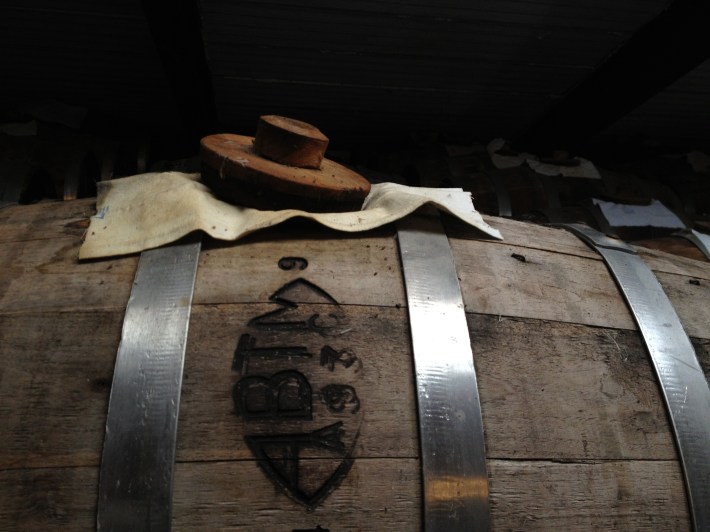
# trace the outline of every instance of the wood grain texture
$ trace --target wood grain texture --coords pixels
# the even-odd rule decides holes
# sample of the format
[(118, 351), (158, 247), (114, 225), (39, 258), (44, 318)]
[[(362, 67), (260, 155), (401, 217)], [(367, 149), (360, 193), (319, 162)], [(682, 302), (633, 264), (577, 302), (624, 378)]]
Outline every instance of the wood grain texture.
[[(468, 312), (518, 316), (633, 330), (635, 326), (601, 258), (578, 239), (566, 231), (496, 218), (486, 218), (495, 226), (500, 227), (506, 240), (501, 243), (474, 239), (480, 235), (471, 229), (453, 228), (451, 241)], [(390, 227), (362, 234), (346, 235), (305, 223), (296, 222), (255, 234), (237, 243), (207, 243), (201, 257), (195, 293), (195, 304), (236, 303), (266, 301), (270, 288), (290, 277), (278, 267), (278, 261), (285, 256), (304, 256), (309, 262), (309, 277), (328, 292), (338, 291), (341, 304), (393, 306), (406, 304), (395, 239)], [(55, 308), (98, 309), (124, 309), (137, 262), (137, 256), (77, 263), (76, 256), (83, 230), (77, 229), (77, 210), (66, 210), (73, 222), (58, 223), (46, 215), (33, 223), (27, 215), (13, 214), (9, 232), (18, 242), (0, 249), (0, 262), (5, 268), (0, 284), (0, 312), (14, 312)], [(710, 264), (657, 252), (643, 251), (642, 257), (657, 274), (690, 335), (709, 339), (710, 310), (706, 303), (710, 294)], [(259, 279), (258, 283), (235, 282), (235, 272), (240, 272), (239, 279)], [(358, 283), (342, 283), (343, 278), (357, 278)], [(43, 239), (29, 238), (32, 234), (47, 235)], [(515, 258), (513, 254), (526, 257), (525, 263)], [(23, 211), (19, 206), (5, 211)], [(86, 209), (90, 202), (79, 202)], [(42, 209), (33, 209), (38, 216)]]
[[(184, 374), (178, 437), (178, 460), (244, 459), (252, 456), (242, 437), (253, 427), (236, 416), (231, 391), (241, 375), (231, 370), (235, 349), (241, 334), (250, 333), (257, 339), (257, 347), (276, 345), (305, 345), (314, 357), (270, 364), (254, 359), (249, 362), (249, 374), (269, 375), (282, 370), (298, 370), (320, 387), (333, 383), (354, 383), (365, 413), (355, 454), (362, 456), (417, 456), (416, 417), (406, 315), (405, 309), (366, 307), (347, 308), (341, 330), (350, 329), (346, 334), (324, 337), (319, 334), (284, 332), (263, 332), (247, 326), (249, 319), (274, 309), (275, 305), (195, 305), (191, 319)], [(3, 361), (0, 409), (4, 430), (0, 432), (0, 468), (97, 465), (99, 461), (114, 361), (121, 330), (122, 312), (59, 312), (0, 316), (0, 357)], [(320, 352), (325, 344), (337, 350), (347, 349), (357, 355), (362, 364), (348, 368), (337, 365), (332, 372), (319, 364)], [(330, 423), (348, 419), (348, 414), (330, 416), (319, 397), (314, 397), (314, 417), (317, 421), (327, 417)], [(314, 428), (304, 421), (273, 425), (277, 431), (302, 432)], [(302, 306), (297, 310), (307, 317), (313, 314), (314, 307)], [(321, 305), (315, 311), (327, 312), (329, 307)]]
[[(676, 457), (669, 426), (651, 366), (636, 333), (537, 320), (470, 315), (469, 323), (480, 388), (488, 455), (492, 458), (513, 458), (538, 460), (645, 459), (668, 460)], [(241, 375), (230, 370), (238, 338), (246, 332), (255, 335), (259, 346), (303, 344), (315, 356), (279, 366), (252, 361), (250, 371), (268, 375), (282, 369), (296, 369), (321, 385), (348, 381), (354, 369), (330, 372), (318, 364), (319, 351), (324, 344), (354, 352), (363, 363), (355, 385), (364, 413), (355, 455), (373, 457), (414, 457), (418, 454), (411, 360), (405, 309), (347, 308), (349, 334), (333, 338), (280, 332), (265, 333), (246, 326), (248, 319), (272, 307), (265, 305), (198, 305), (193, 310), (187, 351), (178, 440), (178, 460), (245, 459), (251, 455), (242, 438), (249, 428), (235, 413), (231, 390)], [(108, 396), (123, 315), (116, 312), (3, 315), (0, 325), (3, 341), (0, 351), (3, 360), (0, 408), (4, 429), (0, 434), (0, 468), (98, 465)], [(695, 341), (706, 372), (710, 371), (710, 355), (707, 341)], [(314, 401), (314, 418), (329, 417), (319, 400)], [(309, 425), (285, 422), (278, 429), (288, 431)], [(301, 306), (305, 313), (318, 307)], [(329, 416), (333, 421), (347, 417)]]
[[(488, 464), (490, 477), (492, 530), (630, 530), (650, 532), (660, 530), (691, 530), (690, 519), (683, 498), (683, 482), (678, 462), (632, 461), (561, 463), (490, 460)], [(648, 505), (640, 501), (658, 501)]]
[[(174, 520), (177, 529), (242, 528), (246, 530), (307, 528), (416, 530), (420, 525), (419, 453), (410, 338), (396, 243), (390, 227), (360, 235), (343, 235), (304, 223), (295, 223), (253, 235), (237, 244), (206, 242), (201, 255), (188, 340), (178, 433)], [(575, 237), (559, 230), (494, 219), (508, 240), (501, 242), (481, 241), (455, 227), (450, 239), (463, 289), (481, 397), (495, 530), (604, 529), (689, 529), (679, 463), (656, 380), (640, 338), (602, 261)], [(58, 204), (54, 215), (38, 208), (2, 210), (4, 237), (16, 239), (0, 249), (0, 528), (13, 529), (86, 529), (94, 526), (97, 480), (112, 371), (137, 257), (77, 263), (76, 255), (81, 236), (76, 219), (91, 203)], [(256, 464), (245, 435), (306, 433), (342, 421), (342, 439), (355, 463), (338, 488), (310, 514), (276, 487)], [(647, 255), (691, 335), (706, 376), (710, 374), (710, 335), (707, 330), (710, 275), (706, 266), (660, 253)], [(247, 420), (234, 402), (235, 385), (249, 375), (268, 378), (283, 371), (298, 371), (311, 385), (312, 419)], [(253, 339), (250, 349), (297, 347), (311, 356), (253, 355), (245, 364), (233, 366), (236, 349), (247, 334)], [(313, 481), (339, 464), (328, 450), (305, 450), (301, 458)], [(327, 386), (345, 384), (356, 392), (360, 409), (332, 410), (325, 399)], [(358, 358), (352, 365), (320, 363), (324, 347)], [(286, 269), (283, 257), (301, 257), (308, 267)], [(281, 308), (274, 297), (285, 297), (292, 303)], [(266, 314), (285, 307), (283, 314)]]
[[(175, 474), (173, 528), (177, 530), (235, 529), (248, 531), (308, 529), (318, 526), (331, 530), (421, 530), (419, 462), (413, 459), (373, 460), (358, 461), (344, 483), (323, 506), (308, 514), (263, 482), (262, 474), (252, 461), (177, 463)], [(568, 463), (489, 460), (492, 530), (575, 530), (586, 529), (655, 531), (660, 530), (690, 530), (690, 522), (682, 497), (683, 486), (678, 463), (662, 461), (628, 461)], [(86, 487), (98, 484), (98, 468), (86, 467), (0, 471), (0, 530), (90, 530), (95, 526), (95, 493)]]
[(469, 316), (469, 323), (481, 397), (488, 456), (492, 458), (515, 458), (554, 460), (615, 459), (622, 458), (649, 459), (673, 459), (676, 455), (669, 424), (650, 363), (637, 335), (630, 332), (515, 318)]
[[(315, 229), (315, 225), (295, 222), (279, 230), (262, 232), (236, 243), (208, 242), (203, 247), (197, 277), (194, 299), (196, 304), (266, 301), (271, 291), (292, 278), (292, 274), (281, 270), (277, 264), (282, 257), (308, 257), (310, 277), (328, 292), (342, 287), (339, 300), (344, 304), (404, 305), (405, 299), (395, 242), (390, 229), (357, 235), (345, 235), (334, 231)], [(46, 239), (21, 241), (0, 248), (0, 263), (4, 268), (0, 281), (0, 312), (60, 309), (125, 309), (138, 258), (136, 255), (115, 259), (77, 262), (77, 256), (82, 234), (67, 237), (48, 230)], [(359, 283), (343, 283), (342, 278), (358, 277)], [(243, 279), (258, 279), (257, 283), (236, 282)], [(43, 225), (34, 232), (41, 233), (45, 229)]]
[(685, 238), (677, 236), (669, 236), (665, 237), (660, 237), (653, 239), (646, 239), (634, 241), (633, 244), (639, 248), (659, 251), (671, 254), (677, 256), (681, 256), (698, 261), (704, 262), (708, 262), (708, 258), (706, 258), (703, 252), (694, 244)]
[(88, 218), (96, 213), (95, 207), (96, 199), (85, 199), (67, 202), (45, 202), (32, 205), (27, 205), (8, 207), (0, 210), (0, 243), (14, 243), (32, 240), (42, 240), (66, 236), (81, 237), (88, 226)]
[(452, 239), (451, 244), (460, 278), (466, 311), (472, 312), (508, 316), (517, 316), (628, 329), (634, 329), (632, 317), (618, 294), (616, 287), (605, 266), (600, 260), (583, 258), (529, 248), (523, 249), (505, 244), (495, 245), (480, 241), (470, 241), (462, 242)]
[(309, 212), (338, 212), (359, 210), (370, 189), (370, 184), (364, 177), (346, 167), (328, 159), (324, 159), (318, 167), (304, 166), (298, 168), (277, 162), (255, 152), (255, 141), (253, 137), (233, 134), (217, 134), (203, 137), (200, 144), (200, 156), (202, 163), (202, 180), (217, 197), (227, 202), (265, 210), (299, 209)]
[[(584, 257), (586, 246), (578, 239), (578, 248), (559, 230), (530, 226), (529, 244), (524, 247), (508, 243), (508, 240), (497, 243), (454, 238), (450, 240), (461, 282), (466, 310), (470, 312), (534, 318), (632, 330), (636, 329), (633, 319), (601, 257)], [(642, 258), (654, 271), (680, 317), (687, 334), (706, 339), (709, 334), (710, 308), (705, 302), (710, 295), (709, 264), (658, 253), (642, 253)], [(535, 243), (536, 232), (546, 238), (551, 238), (547, 231), (553, 231), (563, 237), (563, 253), (558, 252), (552, 244), (547, 250), (539, 249)], [(525, 237), (525, 228), (518, 225), (516, 233), (509, 231), (503, 233), (505, 238), (515, 242)], [(689, 261), (687, 273), (683, 273), (685, 261)], [(690, 282), (695, 279), (703, 279), (697, 285)], [(574, 253), (574, 249), (581, 249), (580, 255)]]
[(0, 469), (12, 468), (96, 465), (99, 460), (114, 364), (120, 336), (123, 317), (121, 313), (91, 311), (32, 314), (0, 315), (0, 416), (2, 429), (0, 433), (1, 450)]

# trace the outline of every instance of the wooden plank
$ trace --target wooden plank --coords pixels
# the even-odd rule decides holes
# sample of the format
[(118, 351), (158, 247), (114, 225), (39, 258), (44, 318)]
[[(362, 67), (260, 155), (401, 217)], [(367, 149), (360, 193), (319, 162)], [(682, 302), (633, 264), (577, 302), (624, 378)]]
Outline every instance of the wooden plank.
[[(281, 270), (277, 264), (282, 257), (305, 256), (309, 262), (308, 275), (327, 291), (339, 291), (342, 303), (395, 306), (404, 304), (404, 294), (395, 242), (389, 231), (350, 235), (308, 226), (296, 223), (281, 229), (264, 232), (234, 244), (213, 242), (204, 246), (199, 265), (194, 298), (195, 303), (266, 302), (273, 288), (293, 278), (293, 273)], [(125, 309), (137, 262), (137, 255), (116, 259), (77, 262), (80, 237), (22, 242), (0, 247), (0, 265), (5, 266), (0, 281), (0, 312), (11, 312), (65, 309)], [(239, 280), (250, 279), (259, 282), (235, 282), (235, 272), (239, 272)], [(358, 283), (343, 283), (342, 279), (359, 278)]]
[(350, 473), (339, 488), (319, 507), (310, 513), (273, 489), (254, 462), (233, 462), (210, 464), (200, 468), (193, 464), (185, 464), (175, 470), (174, 527), (201, 530), (233, 527), (246, 531), (314, 529), (319, 525), (326, 530), (363, 530), (367, 529), (398, 530), (420, 530), (421, 496), (419, 461), (412, 459), (357, 460)]
[(699, 360), (699, 362), (710, 382), (710, 340), (704, 339), (691, 338), (693, 345)]
[[(332, 330), (318, 332), (297, 329), (269, 330), (247, 322), (273, 309), (277, 305), (250, 305), (246, 307), (232, 305), (196, 307), (187, 348), (186, 373), (178, 442), (178, 456), (182, 459), (246, 458), (253, 456), (242, 438), (245, 434), (275, 431), (279, 433), (309, 432), (335, 422), (343, 422), (344, 439), (354, 444), (354, 455), (360, 457), (416, 457), (418, 452), (415, 398), (412, 382), (413, 374), (405, 309), (369, 307), (337, 307), (330, 305), (300, 304), (288, 314), (288, 320), (306, 320), (317, 312), (325, 321), (338, 326)], [(314, 397), (312, 415), (313, 420), (284, 420), (280, 417), (251, 420), (235, 415), (234, 385), (251, 376), (270, 376), (284, 370), (297, 371), (308, 380)], [(262, 360), (257, 356), (248, 358), (248, 368), (238, 364), (238, 372), (231, 369), (236, 347), (245, 334), (251, 335), (255, 348), (301, 346), (313, 357), (274, 357)], [(350, 385), (359, 399), (358, 413), (352, 404), (340, 413), (329, 412), (324, 403), (323, 388), (329, 385)], [(326, 346), (337, 352), (344, 351), (357, 358), (349, 368), (342, 362), (323, 367), (321, 357)]]
[[(309, 266), (301, 273), (329, 293), (337, 294), (336, 299), (343, 304), (390, 306), (405, 305), (404, 289), (396, 242), (390, 228), (365, 233), (347, 234), (300, 224), (290, 224), (282, 229), (258, 234), (235, 245), (216, 245), (203, 253), (199, 264), (195, 299), (196, 303), (264, 302), (275, 288), (294, 278), (294, 272), (281, 270), (278, 265), (282, 257), (301, 257), (307, 260)], [(258, 279), (258, 282), (226, 283), (235, 273), (239, 271), (239, 279)]]
[(699, 338), (708, 338), (710, 330), (710, 307), (702, 302), (710, 301), (710, 282), (704, 279), (696, 285), (693, 281), (698, 281), (692, 276), (673, 275), (661, 272), (655, 272), (659, 281), (674, 307), (687, 334)]
[(30, 310), (89, 309), (125, 309), (137, 264), (137, 256), (109, 260), (78, 263), (77, 259), (80, 237), (32, 240), (3, 245), (0, 249), (0, 264), (4, 268), (0, 280), (0, 312), (18, 312)]
[[(175, 475), (173, 528), (181, 530), (236, 529), (249, 531), (309, 529), (319, 526), (331, 530), (361, 530), (365, 529), (420, 530), (420, 478), (418, 461), (411, 459), (359, 460), (341, 487), (316, 511), (309, 513), (270, 487), (252, 461), (197, 463), (177, 463)], [(603, 529), (608, 530), (690, 530), (679, 463), (671, 461), (627, 461), (568, 463), (489, 460), (493, 530)], [(86, 530), (94, 527), (96, 496), (94, 487), (98, 482), (98, 468), (61, 468), (0, 471), (0, 520), (13, 530)]]
[[(246, 333), (255, 338), (255, 348), (302, 345), (313, 357), (279, 361), (250, 359), (249, 374), (270, 376), (279, 371), (295, 370), (306, 376), (313, 388), (313, 423), (267, 423), (282, 432), (308, 431), (339, 420), (360, 431), (354, 450), (357, 457), (414, 457), (418, 454), (409, 335), (405, 309), (351, 306), (340, 309), (344, 318), (335, 331), (314, 334), (310, 331), (270, 331), (248, 324), (251, 319), (277, 307), (276, 305), (195, 305), (188, 342), (178, 438), (179, 461), (242, 459), (252, 456), (242, 437), (267, 425), (249, 422), (235, 415), (233, 388), (243, 375), (231, 369), (239, 339)], [(472, 315), (469, 322), (480, 387), (488, 457), (560, 460), (615, 459), (673, 459), (676, 453), (652, 369), (636, 333), (538, 320)], [(0, 357), (3, 361), (0, 372), (0, 468), (97, 465), (100, 456), (111, 375), (121, 328), (122, 312), (66, 312), (54, 313), (28, 313), (0, 316)], [(361, 402), (361, 416), (331, 415), (318, 395), (325, 384), (352, 384)], [(336, 362), (333, 373), (320, 364), (321, 350), (325, 345), (357, 355), (359, 363), (348, 368)], [(295, 320), (318, 313), (327, 318), (333, 305), (301, 305), (292, 315)], [(696, 341), (706, 372), (710, 370), (710, 341)]]
[(96, 506), (98, 491), (98, 468), (49, 468), (45, 469), (20, 469), (0, 470), (0, 526), (5, 530), (94, 530), (96, 525)]
[[(507, 218), (502, 218), (486, 215), (482, 215), (485, 221), (500, 230), (504, 238), (502, 242), (490, 240), (491, 244), (499, 243), (542, 250), (554, 251), (560, 253), (601, 260), (600, 255), (587, 246), (583, 241), (568, 231), (554, 227), (528, 223)], [(710, 279), (710, 269), (707, 263), (639, 246), (637, 251), (648, 265), (655, 271), (696, 277), (702, 279)], [(466, 240), (481, 240), (481, 234), (475, 230), (447, 216), (446, 221), (447, 234), (453, 239)]]
[[(522, 250), (505, 242), (492, 244), (482, 241), (463, 241), (450, 239), (461, 282), (465, 305), (468, 312), (508, 316), (516, 316), (634, 330), (636, 325), (606, 267), (600, 259), (588, 259), (530, 248)], [(709, 337), (710, 308), (706, 303), (709, 283), (705, 282), (695, 285), (689, 282), (696, 277), (655, 272), (679, 315), (688, 334), (701, 338)], [(702, 273), (705, 280), (710, 269), (705, 263), (698, 263), (693, 273)]]
[(692, 530), (683, 490), (683, 482), (679, 463), (634, 461), (577, 463), (557, 463), (492, 460), (488, 463), (490, 474), (492, 517), (492, 530), (634, 530), (650, 532), (660, 530)]
[[(330, 423), (343, 422), (347, 431), (359, 431), (354, 452), (360, 456), (417, 456), (418, 450), (411, 365), (405, 309), (354, 306), (342, 310), (338, 329), (332, 333), (292, 330), (272, 332), (248, 325), (251, 319), (279, 307), (274, 304), (251, 305), (197, 306), (193, 309), (187, 348), (178, 437), (177, 460), (205, 460), (247, 458), (252, 456), (243, 436), (263, 428), (264, 422), (248, 422), (236, 415), (232, 389), (244, 375), (231, 369), (241, 335), (251, 334), (257, 347), (304, 345), (313, 356), (304, 359), (260, 361), (258, 356), (249, 361), (249, 375), (269, 376), (283, 370), (298, 371), (312, 383), (313, 420), (266, 424), (272, 429), (283, 432), (307, 432)], [(99, 463), (111, 377), (121, 329), (122, 312), (94, 312), (28, 313), (0, 316), (0, 358), (3, 362), (0, 389), (0, 468), (95, 465)], [(341, 413), (331, 413), (322, 399), (324, 387), (331, 384), (352, 385), (360, 401), (361, 415), (351, 416), (352, 407)], [(359, 358), (350, 368), (336, 361), (332, 370), (321, 364), (321, 351), (326, 345), (338, 352), (345, 350)], [(294, 319), (308, 318), (317, 312), (322, 316), (316, 323), (333, 322), (334, 305), (301, 305), (297, 312), (287, 314)]]
[(660, 272), (671, 273), (686, 276), (694, 276), (700, 279), (707, 279), (709, 270), (706, 260), (697, 260), (690, 258), (673, 254), (658, 250), (637, 246), (636, 250), (646, 263), (654, 270)]
[[(484, 220), (500, 230), (504, 237), (502, 244), (506, 244), (534, 249), (554, 251), (558, 253), (568, 254), (598, 260), (602, 260), (600, 255), (572, 233), (560, 228), (528, 223), (510, 219), (483, 215)], [(707, 263), (643, 247), (636, 247), (637, 251), (648, 265), (656, 272), (664, 272), (710, 280), (710, 268)], [(453, 221), (449, 218), (447, 233), (452, 238), (470, 240), (480, 239), (480, 233), (459, 222)], [(491, 240), (492, 245), (501, 242)]]
[(663, 237), (649, 238), (635, 240), (630, 242), (640, 253), (645, 252), (650, 252), (652, 256), (656, 255), (654, 251), (658, 254), (665, 253), (671, 256), (684, 257), (695, 261), (708, 262), (709, 260), (699, 248), (688, 240), (679, 236), (667, 236)]
[[(82, 237), (88, 226), (88, 218), (96, 213), (95, 206), (95, 199), (89, 198), (66, 202), (51, 202), (3, 208), (0, 212), (0, 243), (19, 242), (30, 240), (48, 240), (60, 237)], [(507, 244), (538, 249), (544, 249), (591, 258), (599, 258), (598, 254), (590, 249), (576, 237), (565, 230), (517, 221), (510, 219), (484, 215), (485, 220), (499, 229), (503, 234)], [(694, 274), (702, 278), (709, 278), (707, 265), (699, 265), (697, 261), (646, 248), (638, 247), (639, 251), (655, 270), (681, 274)], [(447, 218), (447, 232), (451, 238), (466, 240), (478, 240), (482, 237), (480, 233), (450, 218)], [(342, 234), (342, 238), (352, 238), (352, 235)], [(312, 238), (316, 240), (317, 232), (313, 233)]]
[[(624, 329), (636, 329), (630, 315), (600, 257), (567, 231), (496, 218), (485, 218), (502, 229), (504, 242), (478, 240), (480, 233), (453, 225), (451, 243), (458, 265), (467, 311), (494, 315), (517, 316)], [(278, 267), (281, 257), (304, 257), (310, 265), (304, 273), (329, 293), (337, 293), (341, 304), (393, 306), (406, 304), (396, 245), (389, 227), (366, 233), (344, 234), (296, 221), (258, 233), (236, 243), (207, 242), (199, 266), (195, 298), (196, 304), (250, 303), (267, 301), (272, 289), (293, 278), (293, 274)], [(72, 210), (67, 208), (68, 223), (56, 222), (56, 216), (32, 209), (40, 218), (35, 222), (19, 208), (12, 208), (8, 222), (9, 234), (21, 241), (0, 248), (0, 313), (64, 309), (124, 309), (137, 263), (137, 256), (77, 263), (82, 219), (73, 218), (91, 203), (81, 201)], [(642, 252), (643, 257), (656, 272), (690, 335), (708, 339), (710, 264), (656, 252)], [(31, 237), (36, 234), (44, 237), (40, 241)], [(233, 281), (238, 271), (240, 282)]]
[(633, 321), (603, 263), (599, 260), (591, 260), (529, 248), (524, 250), (507, 244), (497, 245), (473, 241), (463, 243), (452, 238), (451, 243), (461, 282), (465, 305), (468, 312), (525, 317), (628, 329), (634, 329)]
[[(358, 461), (340, 488), (317, 511), (310, 513), (273, 488), (253, 461), (197, 463), (177, 463), (174, 477), (173, 512), (173, 528), (180, 530), (210, 530), (232, 528), (243, 530), (286, 530), (315, 528), (319, 524), (327, 529), (360, 529), (367, 520), (392, 530), (416, 530), (419, 526), (419, 461), (409, 459)], [(98, 468), (60, 468), (49, 469), (0, 471), (0, 520), (15, 530), (93, 529), (95, 524), (96, 487), (98, 483)]]
[(652, 368), (637, 333), (633, 332), (524, 319), (474, 315), (468, 317), (481, 397), (488, 457), (493, 458), (550, 459), (569, 460), (629, 458), (644, 459), (673, 459), (676, 455), (670, 428)]
[[(566, 230), (549, 226), (528, 223), (508, 218), (497, 217), (483, 214), (483, 218), (486, 222), (493, 225), (500, 230), (504, 238), (503, 242), (512, 245), (537, 249), (555, 251), (560, 253), (601, 260), (598, 254), (592, 250), (577, 237)], [(481, 239), (466, 225), (448, 218), (449, 223), (447, 227), (450, 238), (467, 239)]]
[[(418, 477), (403, 475), (405, 462), (416, 472), (417, 443), (408, 332), (401, 283), (395, 243), (388, 230), (348, 237), (300, 223), (255, 235), (238, 244), (209, 244), (203, 253), (187, 355), (178, 447), (179, 467), (205, 468), (175, 494), (186, 502), (184, 528), (204, 529), (227, 514), (219, 523), (261, 526), (276, 516), (345, 515), (353, 505), (348, 490), (373, 486), (375, 496), (359, 493), (351, 523), (359, 527), (363, 515), (381, 515), (381, 484), (419, 491)], [(530, 300), (539, 306), (529, 319), (499, 317), (493, 308), (469, 316), (481, 392), (492, 482), (525, 479), (521, 486), (502, 484), (511, 497), (500, 499), (500, 528), (544, 528), (569, 522), (578, 527), (641, 528), (654, 510), (654, 524), (688, 525), (674, 448), (656, 384), (638, 337), (618, 320), (620, 301), (609, 305), (606, 318), (614, 328), (590, 327), (566, 321), (587, 319), (585, 298), (613, 301), (614, 286), (601, 261), (572, 236), (556, 230), (510, 222), (503, 244), (452, 238), (470, 311), (499, 301), (491, 293), (509, 291), (505, 304), (524, 313)], [(15, 229), (24, 240), (3, 248), (4, 283), (0, 319), (0, 359), (0, 458), (1, 514), (21, 528), (69, 527), (94, 515), (95, 494), (89, 493), (86, 506), (70, 498), (96, 484), (94, 467), (98, 466), (110, 377), (136, 258), (75, 263), (80, 235), (70, 234), (50, 217), (40, 222), (16, 220)], [(350, 438), (356, 464), (341, 486), (312, 514), (307, 514), (272, 486), (253, 463), (243, 435), (262, 430), (307, 431), (337, 419), (360, 431), (357, 439)], [(313, 422), (248, 423), (234, 413), (233, 387), (244, 375), (231, 369), (236, 346), (245, 333), (256, 338), (256, 347), (302, 345), (313, 357), (293, 358), (283, 367), (257, 357), (248, 364), (257, 375), (271, 375), (280, 370), (298, 371), (314, 384)], [(268, 330), (248, 322), (277, 306), (266, 302), (276, 290), (299, 277), (314, 281), (342, 304), (338, 307), (307, 286), (289, 296), (299, 305), (293, 323), (318, 313), (317, 326), (344, 314), (334, 330)], [(660, 257), (661, 279), (693, 327), (700, 329), (707, 298), (704, 268), (698, 267), (702, 284), (694, 286), (672, 258)], [(362, 404), (360, 417), (329, 413), (322, 398), (325, 385), (352, 383)], [(320, 366), (320, 352), (325, 345), (357, 354), (363, 366)], [(412, 529), (418, 522), (418, 501), (395, 499), (394, 526)], [(236, 478), (247, 484), (258, 502), (248, 518), (239, 512), (243, 490)], [(283, 256), (302, 256), (310, 263), (305, 270), (282, 270), (277, 264)], [(704, 369), (710, 368), (708, 338), (695, 340)], [(555, 308), (552, 322), (541, 321), (544, 306)], [(346, 501), (329, 515), (326, 506), (341, 499)], [(87, 286), (78, 298), (71, 295), (82, 284)], [(325, 520), (304, 522), (304, 526), (324, 525)], [(491, 287), (479, 286), (481, 271)], [(61, 491), (76, 484), (82, 487), (69, 493)], [(601, 511), (599, 500), (613, 510)], [(197, 495), (195, 485), (208, 486)], [(487, 260), (488, 273), (478, 265)], [(524, 254), (525, 262), (510, 256)]]
[(122, 325), (122, 312), (88, 312), (24, 315), (14, 317), (0, 316), (0, 442), (1, 450), (0, 469), (65, 465), (95, 465), (99, 462), (113, 368)]
[(87, 228), (89, 217), (95, 214), (95, 199), (83, 199), (74, 201), (58, 202), (46, 202), (29, 205), (21, 205), (0, 209), (0, 243), (12, 243), (33, 240), (46, 240), (61, 237), (81, 237)]

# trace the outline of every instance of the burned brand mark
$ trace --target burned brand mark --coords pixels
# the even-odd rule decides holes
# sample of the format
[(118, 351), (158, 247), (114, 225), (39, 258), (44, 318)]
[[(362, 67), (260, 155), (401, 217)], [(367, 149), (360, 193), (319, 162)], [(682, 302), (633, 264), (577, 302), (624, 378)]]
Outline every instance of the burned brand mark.
[(258, 329), (274, 331), (278, 330), (289, 331), (312, 331), (324, 334), (340, 325), (343, 319), (340, 312), (329, 312), (328, 314), (314, 313), (308, 316), (294, 316), (294, 312), (299, 306), (287, 297), (290, 292), (305, 291), (310, 293), (316, 302), (330, 305), (339, 310), (339, 306), (336, 300), (321, 288), (307, 280), (299, 278), (285, 285), (271, 295), (269, 299), (281, 307), (251, 319), (249, 325)]
[(320, 393), (322, 400), (330, 412), (339, 413), (347, 410), (356, 415), (360, 408), (360, 401), (354, 388), (348, 385), (335, 384), (331, 384), (321, 389)]
[(311, 387), (305, 376), (295, 370), (285, 370), (270, 377), (258, 376), (248, 376), (241, 379), (233, 388), (233, 398), (237, 415), (241, 415), (246, 419), (262, 419), (285, 418), (312, 419), (312, 398)]
[[(248, 446), (259, 461), (258, 465), (274, 483), (287, 493), (290, 497), (310, 510), (314, 509), (338, 487), (352, 466), (353, 461), (341, 439), (342, 421), (308, 433), (296, 434), (250, 435), (245, 438)], [(306, 490), (302, 488), (300, 454), (308, 450), (315, 450), (332, 454), (341, 459), (335, 469), (316, 490)]]
[[(362, 375), (362, 362), (352, 349), (341, 345), (352, 329), (348, 326), (344, 310), (330, 294), (310, 281), (300, 278), (287, 283), (273, 293), (268, 299), (279, 307), (254, 317), (247, 323), (251, 331), (239, 334), (232, 362), (232, 370), (240, 376), (232, 390), (235, 413), (242, 421), (245, 442), (265, 475), (286, 495), (310, 511), (322, 503), (345, 479), (353, 464), (353, 455), (363, 418), (362, 404), (355, 387)], [(322, 345), (323, 337), (330, 337), (327, 345)]]
[(256, 338), (248, 334), (244, 334), (240, 336), (234, 355), (232, 369), (242, 374), (247, 374), (247, 367), (250, 357), (257, 357), (265, 359), (288, 359), (295, 357), (311, 358), (313, 355), (309, 353), (306, 347), (300, 346), (284, 346), (256, 347)]

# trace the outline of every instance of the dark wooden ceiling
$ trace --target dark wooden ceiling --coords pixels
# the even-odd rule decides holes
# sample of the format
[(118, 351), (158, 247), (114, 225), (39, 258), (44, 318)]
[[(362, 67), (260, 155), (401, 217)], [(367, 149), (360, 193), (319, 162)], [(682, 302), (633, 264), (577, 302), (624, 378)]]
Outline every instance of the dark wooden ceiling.
[[(190, 139), (215, 129), (251, 133), (260, 114), (283, 114), (313, 122), (334, 139), (394, 141), (418, 132), (485, 141), (498, 135), (514, 139), (546, 116), (565, 95), (582, 84), (635, 34), (668, 7), (668, 0), (355, 0), (268, 0), (92, 1), (6, 0), (0, 8), (1, 71), (0, 110), (20, 110), (35, 101), (56, 100), (88, 108), (92, 128), (147, 132), (172, 138), (179, 134)], [(710, 146), (709, 111), (710, 68), (705, 62), (600, 133), (625, 137), (641, 136), (700, 149)]]

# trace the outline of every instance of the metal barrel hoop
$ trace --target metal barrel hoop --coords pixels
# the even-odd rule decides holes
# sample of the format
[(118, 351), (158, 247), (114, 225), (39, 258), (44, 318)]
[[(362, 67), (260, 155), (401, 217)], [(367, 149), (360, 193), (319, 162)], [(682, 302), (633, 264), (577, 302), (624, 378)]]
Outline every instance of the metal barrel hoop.
[(423, 483), (424, 524), (427, 532), (470, 530), (484, 531), (490, 528), (489, 498), (484, 438), (480, 403), (473, 357), (463, 301), (450, 245), (438, 216), (411, 216), (398, 223), (397, 233), (407, 298), (416, 380)]
[(112, 382), (100, 471), (97, 530), (170, 530), (172, 518), (172, 492), (178, 417), (187, 335), (197, 268), (201, 244), (197, 241), (146, 251), (141, 254), (133, 286), (127, 307)]
[(563, 228), (571, 232), (588, 244), (601, 255), (614, 278), (638, 326), (654, 367), (663, 395), (670, 418), (683, 470), (692, 520), (696, 531), (709, 531), (710, 525), (710, 389), (693, 347), (672, 304), (652, 271), (632, 247), (620, 240), (614, 239), (584, 225), (578, 224), (558, 224)]

